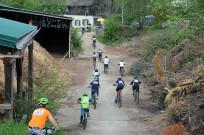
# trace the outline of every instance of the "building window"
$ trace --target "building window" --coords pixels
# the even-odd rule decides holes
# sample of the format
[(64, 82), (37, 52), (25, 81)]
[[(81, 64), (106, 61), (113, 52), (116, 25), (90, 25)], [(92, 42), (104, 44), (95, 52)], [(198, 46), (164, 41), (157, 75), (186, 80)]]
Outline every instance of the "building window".
[(75, 26), (80, 26), (80, 20), (75, 20)]
[(88, 25), (89, 21), (88, 19), (83, 19), (83, 23), (86, 27)]

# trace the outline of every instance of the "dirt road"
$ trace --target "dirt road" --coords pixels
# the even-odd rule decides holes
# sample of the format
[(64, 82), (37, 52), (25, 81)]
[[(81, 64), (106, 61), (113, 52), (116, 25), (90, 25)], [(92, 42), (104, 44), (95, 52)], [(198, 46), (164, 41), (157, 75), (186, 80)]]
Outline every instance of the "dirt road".
[[(121, 52), (113, 48), (109, 48), (98, 42), (96, 42), (97, 48), (94, 50), (92, 46), (91, 47), (92, 40), (91, 40), (93, 33), (86, 33), (83, 37), (84, 42), (83, 45), (84, 51), (80, 54), (78, 58), (74, 59), (65, 59), (62, 65), (64, 68), (69, 70), (72, 81), (72, 86), (68, 89), (67, 96), (62, 103), (62, 107), (58, 111), (57, 117), (60, 126), (67, 130), (71, 135), (157, 135), (159, 134), (149, 130), (149, 125), (144, 122), (145, 120), (153, 115), (147, 111), (138, 109), (134, 103), (132, 98), (132, 94), (131, 87), (129, 84), (134, 77), (128, 75), (128, 69), (133, 59), (128, 57), (124, 54), (121, 54)], [(98, 50), (100, 48), (104, 52), (103, 57), (106, 55), (110, 58), (109, 72), (107, 75), (103, 73), (103, 63), (97, 62), (97, 67), (101, 73), (100, 80), (100, 84), (101, 86), (97, 108), (93, 110), (93, 106), (90, 107), (90, 116), (88, 119), (88, 124), (86, 130), (83, 129), (81, 125), (79, 125), (80, 109), (80, 104), (77, 103), (77, 99), (82, 96), (80, 95), (85, 91), (90, 93), (90, 89), (86, 88), (92, 80), (92, 73), (94, 72), (92, 64), (91, 56), (93, 52)], [(122, 57), (126, 63), (124, 80), (126, 85), (123, 91), (123, 104), (120, 109), (114, 102), (115, 94), (116, 96), (115, 88), (112, 84), (116, 81), (119, 67), (117, 65)]]

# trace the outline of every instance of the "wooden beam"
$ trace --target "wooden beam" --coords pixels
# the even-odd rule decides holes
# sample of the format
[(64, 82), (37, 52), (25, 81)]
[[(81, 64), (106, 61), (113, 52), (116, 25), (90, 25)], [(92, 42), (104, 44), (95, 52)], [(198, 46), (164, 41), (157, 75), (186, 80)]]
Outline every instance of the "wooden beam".
[(22, 59), (18, 59), (16, 60), (16, 64), (17, 78), (17, 94), (18, 98), (22, 99), (23, 87), (23, 57)]
[(31, 102), (32, 102), (33, 98), (33, 43), (27, 48), (29, 49), (28, 60), (28, 101)]
[(5, 98), (4, 103), (7, 104), (11, 104), (11, 109), (6, 109), (5, 112), (5, 118), (9, 119), (13, 119), (13, 107), (14, 91), (14, 84), (15, 68), (15, 64), (16, 60), (15, 59), (5, 58), (3, 60), (4, 66), (5, 82)]

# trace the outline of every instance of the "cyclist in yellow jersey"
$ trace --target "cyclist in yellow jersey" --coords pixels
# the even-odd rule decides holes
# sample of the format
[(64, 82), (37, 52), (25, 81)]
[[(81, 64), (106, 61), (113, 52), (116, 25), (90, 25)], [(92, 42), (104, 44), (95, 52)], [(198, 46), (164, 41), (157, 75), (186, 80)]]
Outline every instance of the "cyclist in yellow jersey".
[(48, 105), (48, 101), (49, 102), (47, 98), (41, 98), (38, 103), (39, 107), (39, 108), (34, 110), (32, 116), (31, 120), (29, 121), (28, 126), (29, 132), (32, 131), (37, 133), (37, 135), (44, 135), (44, 134), (42, 130), (44, 128), (47, 121), (49, 118), (49, 120), (53, 125), (55, 128), (55, 130), (59, 130), (59, 126), (58, 125), (49, 111), (46, 109)]
[(82, 95), (82, 97), (78, 99), (78, 103), (82, 104), (81, 105), (81, 111), (80, 124), (82, 123), (83, 115), (85, 113), (87, 113), (87, 117), (89, 117), (89, 108), (91, 100), (88, 96), (88, 95), (85, 91)]

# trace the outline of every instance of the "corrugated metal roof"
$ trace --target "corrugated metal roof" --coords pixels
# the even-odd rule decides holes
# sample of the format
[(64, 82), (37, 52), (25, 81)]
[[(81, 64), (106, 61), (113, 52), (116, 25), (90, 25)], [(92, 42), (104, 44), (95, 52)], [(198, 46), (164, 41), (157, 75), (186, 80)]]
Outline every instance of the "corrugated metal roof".
[(0, 4), (0, 11), (6, 11), (15, 12), (24, 13), (32, 15), (37, 15), (47, 17), (56, 18), (68, 20), (72, 21), (73, 19), (73, 18), (61, 16), (59, 15), (51, 14), (43, 12), (32, 11), (30, 10), (25, 10), (17, 8), (12, 7), (2, 4)]
[(16, 44), (20, 38), (24, 37), (24, 36), (33, 31), (37, 29), (37, 27), (35, 26), (30, 25), (22, 23), (7, 19), (3, 18), (0, 17), (0, 46), (4, 46), (12, 48), (16, 48)]
[(68, 4), (68, 6), (72, 7), (75, 6), (91, 6), (94, 2), (94, 0), (67, 0)]

